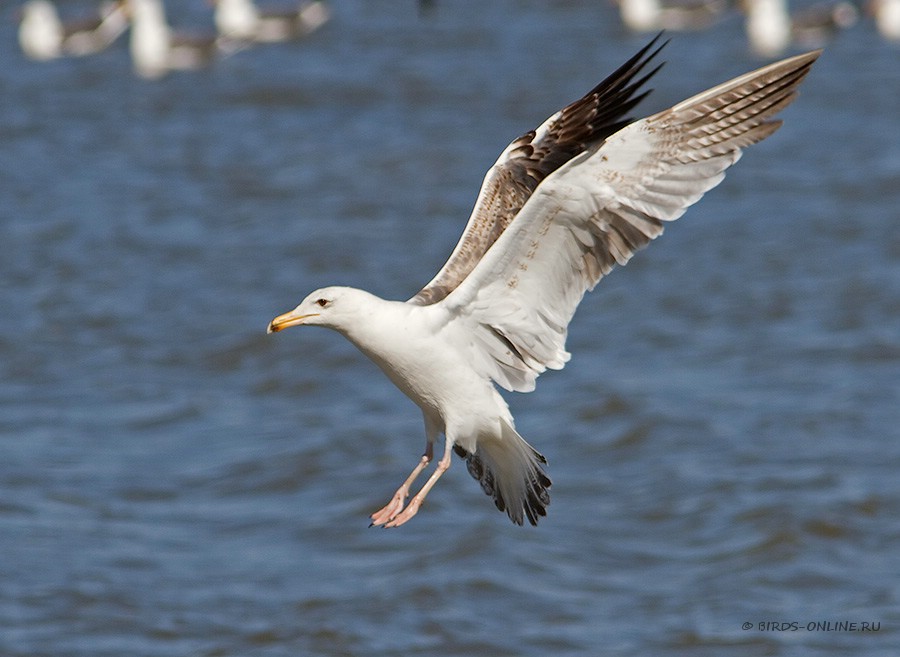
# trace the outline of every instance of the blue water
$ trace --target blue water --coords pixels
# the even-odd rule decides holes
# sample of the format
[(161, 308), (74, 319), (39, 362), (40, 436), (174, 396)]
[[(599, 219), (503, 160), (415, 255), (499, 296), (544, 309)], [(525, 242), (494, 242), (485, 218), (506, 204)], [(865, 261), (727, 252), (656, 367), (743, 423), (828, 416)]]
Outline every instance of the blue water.
[[(437, 271), (462, 229), (484, 172), (507, 143), (597, 82), (646, 41), (622, 32), (613, 7), (592, 2), (444, 2), (423, 16), (412, 2), (345, 1), (327, 28), (303, 43), (247, 50), (203, 72), (144, 82), (132, 76), (124, 42), (94, 58), (37, 64), (20, 57), (13, 20), (0, 25), (0, 308), (0, 654), (4, 657), (400, 655), (894, 656), (900, 651), (900, 54), (864, 21), (828, 46), (774, 138), (749, 150), (723, 183), (656, 242), (587, 296), (570, 329), (568, 368), (542, 376), (535, 394), (508, 396), (520, 430), (549, 459), (554, 501), (538, 528), (512, 526), (457, 463), (435, 488), (421, 514), (398, 531), (367, 529), (369, 513), (384, 504), (419, 456), (423, 440), (420, 413), (373, 366), (334, 333), (313, 329), (266, 336), (267, 322), (321, 284), (352, 284), (391, 298), (408, 298)], [(734, 18), (709, 33), (673, 35), (647, 114), (758, 65)], [(170, 19), (198, 25), (209, 18), (203, 6), (169, 3)], [(812, 624), (877, 622), (878, 632)]]

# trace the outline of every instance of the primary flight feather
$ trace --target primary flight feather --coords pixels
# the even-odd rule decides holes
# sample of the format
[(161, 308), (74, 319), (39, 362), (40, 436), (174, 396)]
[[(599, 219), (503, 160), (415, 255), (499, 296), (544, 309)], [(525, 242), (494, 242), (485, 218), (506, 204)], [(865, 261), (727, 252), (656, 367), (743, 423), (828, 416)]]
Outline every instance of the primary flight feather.
[[(469, 472), (515, 524), (535, 523), (546, 514), (551, 483), (544, 470), (547, 461), (516, 432), (512, 415), (495, 386), (520, 393), (534, 390), (536, 378), (547, 369), (561, 369), (570, 357), (564, 346), (569, 323), (582, 296), (617, 264), (624, 265), (636, 251), (661, 234), (665, 223), (676, 219), (723, 179), (725, 170), (740, 158), (742, 149), (771, 135), (781, 124), (771, 118), (790, 103), (820, 51), (795, 56), (745, 74), (635, 123), (625, 117), (647, 93), (640, 88), (660, 67), (645, 71), (660, 49), (656, 38), (585, 96), (551, 116), (542, 125), (511, 142), (488, 172), (461, 240), (434, 279), (407, 302), (385, 300), (353, 287), (329, 287), (312, 292), (293, 310), (271, 320), (269, 333), (299, 325), (326, 326), (344, 335), (383, 370), (393, 383), (419, 406), (424, 416), (426, 443), (423, 456), (386, 506), (371, 515), (372, 525), (401, 526), (417, 513), (430, 489), (450, 466), (453, 452), (465, 458)], [(428, 480), (407, 503), (413, 483), (432, 461), (434, 444), (443, 433), (445, 451)]]

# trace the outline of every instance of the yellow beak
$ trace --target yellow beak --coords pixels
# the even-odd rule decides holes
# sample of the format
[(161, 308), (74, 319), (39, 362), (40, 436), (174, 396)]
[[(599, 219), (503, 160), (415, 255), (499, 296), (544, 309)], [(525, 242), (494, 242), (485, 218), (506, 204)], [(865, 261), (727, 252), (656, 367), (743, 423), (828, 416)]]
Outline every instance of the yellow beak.
[(293, 326), (302, 325), (307, 318), (319, 315), (318, 313), (304, 314), (300, 315), (296, 314), (294, 310), (275, 317), (269, 324), (267, 329), (267, 333), (274, 333)]

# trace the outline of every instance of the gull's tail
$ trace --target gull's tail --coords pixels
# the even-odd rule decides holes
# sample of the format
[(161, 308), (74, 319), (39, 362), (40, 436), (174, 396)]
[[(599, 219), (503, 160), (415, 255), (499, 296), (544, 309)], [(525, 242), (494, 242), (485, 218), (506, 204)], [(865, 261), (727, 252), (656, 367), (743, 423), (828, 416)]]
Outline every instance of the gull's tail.
[(523, 439), (511, 425), (501, 419), (501, 436), (479, 436), (476, 451), (470, 452), (455, 444), (454, 451), (460, 456), (466, 458), (468, 471), (481, 485), (486, 494), (492, 497), (498, 509), (506, 512), (514, 523), (522, 525), (526, 517), (532, 526), (537, 524), (539, 518), (546, 515), (546, 508), (550, 502), (549, 489), (552, 482), (541, 467), (546, 464), (546, 459)]

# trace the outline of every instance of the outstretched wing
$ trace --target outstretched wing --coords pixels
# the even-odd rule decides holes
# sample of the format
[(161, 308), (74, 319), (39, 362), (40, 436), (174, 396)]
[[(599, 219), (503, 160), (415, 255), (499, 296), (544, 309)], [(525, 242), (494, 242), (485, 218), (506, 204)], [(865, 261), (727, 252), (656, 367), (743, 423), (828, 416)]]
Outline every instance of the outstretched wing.
[(570, 356), (565, 350), (567, 326), (585, 292), (590, 289), (617, 264), (624, 265), (637, 250), (662, 233), (664, 222), (675, 220), (724, 178), (724, 171), (739, 159), (742, 149), (771, 135), (781, 124), (771, 118), (795, 99), (796, 89), (821, 51), (815, 51), (778, 62), (734, 79), (691, 98), (667, 110), (631, 124), (561, 167), (538, 187), (510, 225), (461, 284), (440, 303), (450, 317), (447, 330), (461, 330), (471, 337), (473, 366), (507, 390), (530, 391), (545, 368), (561, 369)]
[(440, 301), (465, 279), (485, 253), (503, 232), (542, 181), (574, 157), (618, 131), (631, 121), (623, 117), (650, 92), (635, 93), (660, 67), (654, 69), (638, 79), (634, 79), (666, 43), (652, 49), (660, 38), (658, 34), (649, 44), (583, 97), (553, 115), (539, 127), (514, 140), (502, 153), (486, 175), (474, 208), (461, 238), (445, 264), (432, 280), (409, 301), (416, 304), (427, 305)]

